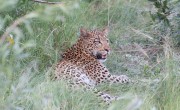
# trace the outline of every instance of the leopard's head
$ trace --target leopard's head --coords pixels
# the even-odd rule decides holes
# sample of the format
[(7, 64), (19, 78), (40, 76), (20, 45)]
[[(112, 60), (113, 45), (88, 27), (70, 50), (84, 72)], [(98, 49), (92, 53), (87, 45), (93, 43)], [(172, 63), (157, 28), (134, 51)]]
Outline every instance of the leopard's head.
[(108, 33), (108, 28), (106, 28), (102, 30), (92, 30), (90, 31), (83, 28), (81, 28), (80, 31), (80, 39), (78, 39), (82, 41), (81, 45), (85, 51), (89, 54), (90, 54), (94, 57), (100, 61), (104, 62), (107, 58), (107, 56), (110, 52), (110, 50), (109, 41), (107, 37)]

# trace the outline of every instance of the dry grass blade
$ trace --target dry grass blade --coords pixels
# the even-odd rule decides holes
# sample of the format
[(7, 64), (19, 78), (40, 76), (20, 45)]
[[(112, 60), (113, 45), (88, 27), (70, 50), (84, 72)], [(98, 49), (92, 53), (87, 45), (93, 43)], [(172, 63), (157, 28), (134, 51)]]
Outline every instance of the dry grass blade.
[(62, 4), (62, 2), (50, 2), (42, 0), (33, 0), (34, 2), (46, 4)]
[(136, 43), (135, 44), (136, 48), (148, 58), (149, 58), (148, 54), (147, 53), (141, 46)]
[(26, 19), (33, 18), (37, 17), (39, 15), (35, 12), (32, 12), (30, 13), (15, 20), (12, 25), (11, 25), (6, 29), (5, 33), (1, 36), (0, 43), (3, 43), (5, 40), (7, 36), (8, 38), (8, 36), (19, 24), (23, 23)]
[(170, 35), (167, 35), (164, 37), (165, 41), (163, 47), (164, 48), (164, 52), (166, 59), (168, 59), (172, 58), (173, 54), (172, 56), (173, 53), (172, 50), (171, 46), (172, 48), (172, 38), (171, 40), (168, 36)]
[(142, 32), (131, 27), (130, 28), (131, 30), (140, 35), (142, 35), (142, 36), (151, 40), (154, 40), (152, 39), (154, 38), (149, 35), (142, 33)]
[(128, 104), (130, 105), (128, 105), (126, 110), (136, 110), (140, 108), (143, 103), (144, 102), (140, 99), (136, 97), (137, 98), (133, 99), (131, 103)]

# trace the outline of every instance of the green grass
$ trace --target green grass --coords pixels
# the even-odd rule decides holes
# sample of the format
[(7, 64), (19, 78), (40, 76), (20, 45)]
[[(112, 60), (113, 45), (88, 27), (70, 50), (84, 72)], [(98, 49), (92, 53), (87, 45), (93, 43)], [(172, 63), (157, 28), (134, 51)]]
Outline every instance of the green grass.
[[(177, 110), (180, 108), (179, 69), (179, 62), (175, 56), (174, 58), (174, 49), (161, 46), (163, 50), (155, 60), (147, 58), (141, 54), (137, 54), (130, 52), (121, 52), (120, 47), (133, 44), (139, 44), (140, 46), (153, 45), (156, 39), (151, 40), (140, 33), (148, 35), (155, 38), (152, 22), (147, 10), (149, 5), (148, 1), (140, 0), (131, 0), (127, 1), (119, 0), (91, 0), (91, 2), (87, 1), (76, 2), (79, 4), (78, 8), (73, 8), (75, 2), (69, 2), (62, 8), (68, 8), (64, 11), (44, 5), (30, 2), (28, 6), (20, 5), (17, 9), (23, 12), (20, 15), (16, 12), (12, 10), (9, 16), (13, 18), (7, 18), (5, 27), (1, 31), (2, 34), (8, 25), (9, 25), (16, 19), (34, 10), (40, 13), (39, 18), (28, 19), (25, 24), (22, 23), (19, 27), (20, 31), (13, 31), (12, 33), (15, 37), (15, 44), (11, 47), (7, 45), (7, 42), (0, 45), (0, 59), (1, 57), (0, 66), (0, 108), (10, 110), (8, 109), (17, 110), (21, 109), (30, 110), (37, 110), (41, 109), (48, 110), (54, 110), (58, 109), (67, 110), (125, 110)], [(111, 43), (112, 52), (105, 64), (112, 74), (126, 74), (138, 83), (123, 85), (116, 84), (112, 85), (102, 84), (97, 87), (99, 90), (107, 92), (111, 94), (121, 96), (122, 100), (115, 102), (108, 106), (100, 101), (94, 94), (89, 91), (85, 92), (81, 89), (73, 90), (67, 86), (64, 82), (53, 80), (53, 66), (61, 59), (60, 54), (74, 43), (75, 43), (78, 37), (80, 27), (84, 27), (88, 29), (101, 28), (107, 26), (111, 27), (110, 28), (109, 38)], [(9, 15), (4, 12), (1, 17)], [(44, 11), (46, 9), (51, 9), (55, 11), (48, 10)], [(138, 30), (138, 32), (133, 31), (133, 29)], [(157, 59), (162, 62), (157, 63)], [(57, 18), (61, 18), (61, 20), (57, 20)]]

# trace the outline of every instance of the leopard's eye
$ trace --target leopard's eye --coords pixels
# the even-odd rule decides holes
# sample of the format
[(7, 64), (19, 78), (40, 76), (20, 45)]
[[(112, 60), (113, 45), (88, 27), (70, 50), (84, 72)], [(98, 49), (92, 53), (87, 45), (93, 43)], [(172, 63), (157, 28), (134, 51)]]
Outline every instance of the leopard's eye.
[(95, 39), (94, 42), (95, 45), (97, 46), (101, 46), (101, 43), (99, 39)]
[(100, 42), (100, 40), (98, 39), (94, 39), (94, 42)]

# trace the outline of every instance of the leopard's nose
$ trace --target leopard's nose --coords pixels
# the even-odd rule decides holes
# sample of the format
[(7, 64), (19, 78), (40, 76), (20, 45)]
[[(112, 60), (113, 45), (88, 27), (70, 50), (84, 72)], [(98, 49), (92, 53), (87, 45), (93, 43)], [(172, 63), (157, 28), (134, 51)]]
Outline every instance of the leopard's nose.
[(107, 49), (104, 50), (107, 51), (108, 54), (109, 50)]

